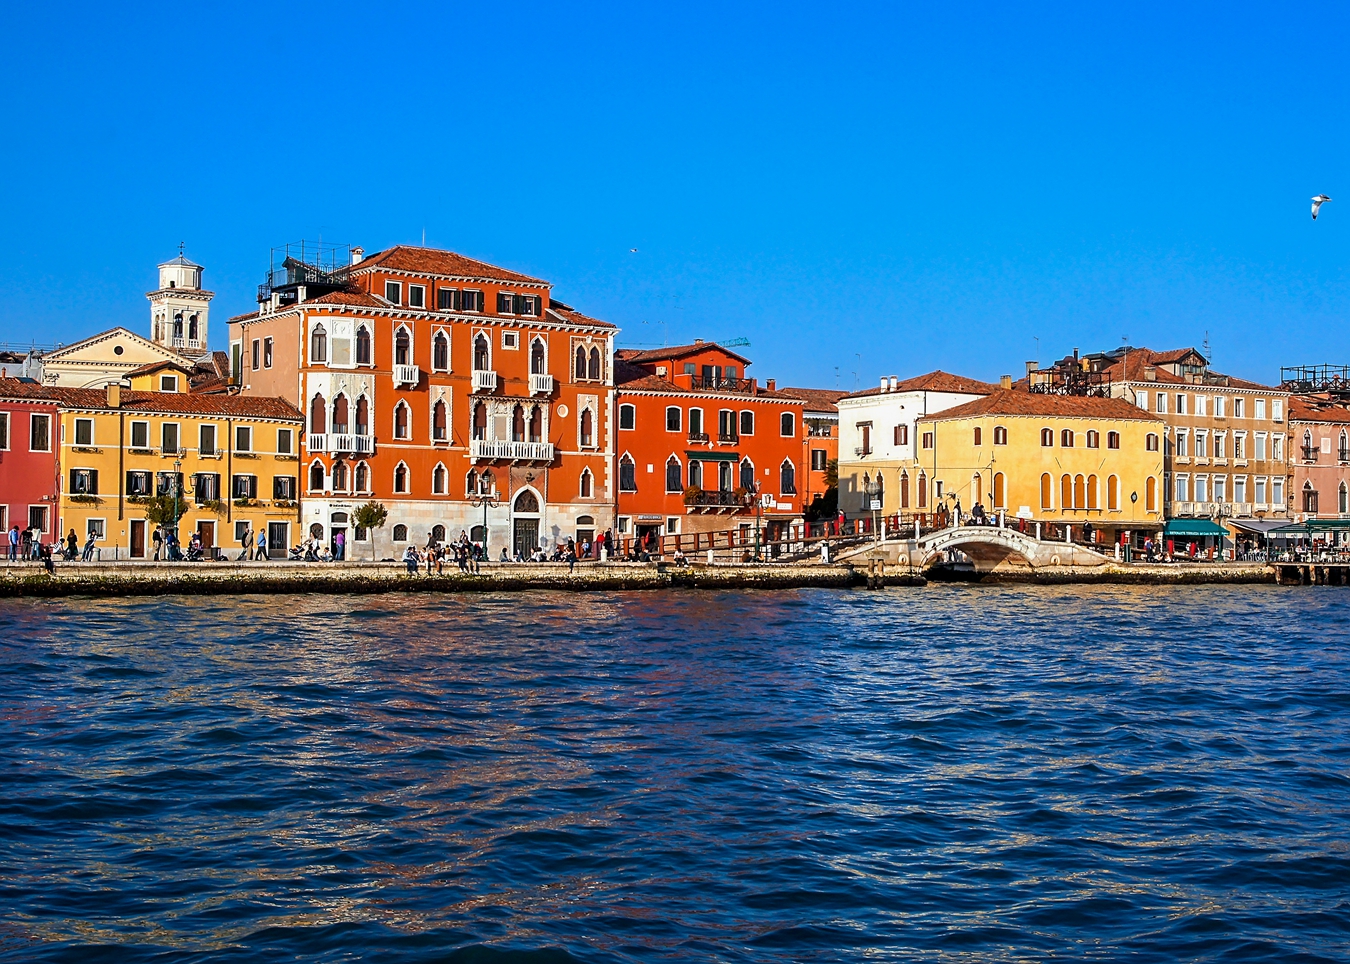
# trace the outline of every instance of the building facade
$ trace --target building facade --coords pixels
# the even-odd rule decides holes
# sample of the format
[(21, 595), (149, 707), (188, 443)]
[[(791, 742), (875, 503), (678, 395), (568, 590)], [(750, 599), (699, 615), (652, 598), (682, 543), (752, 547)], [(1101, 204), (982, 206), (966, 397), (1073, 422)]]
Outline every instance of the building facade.
[(1162, 489), (1164, 466), (1160, 443), (1165, 423), (1120, 399), (1048, 394), (999, 388), (982, 398), (918, 419), (919, 446), (914, 466), (902, 470), (900, 486), (927, 492), (928, 503), (969, 512), (977, 503), (990, 515), (1000, 514), (1017, 522), (1074, 528), (1076, 537), (1087, 523), (1096, 542), (1117, 542), (1125, 532), (1140, 545), (1145, 535), (1156, 535), (1164, 525)]
[(1290, 449), (1292, 506), (1291, 521), (1297, 523), (1312, 520), (1350, 520), (1350, 402), (1330, 395), (1293, 396), (1290, 401), (1289, 423), (1292, 442)]
[(186, 259), (181, 253), (176, 259), (158, 265), (159, 284), (157, 289), (146, 293), (151, 305), (151, 341), (155, 344), (192, 360), (200, 359), (208, 353), (208, 332), (209, 307), (214, 293), (201, 287), (203, 266)]
[(59, 476), (56, 441), (59, 430), (59, 414), (54, 402), (37, 394), (33, 382), (0, 376), (0, 529), (7, 531), (12, 526), (39, 529), (45, 542), (54, 538), (58, 522)]
[[(244, 395), (277, 395), (291, 400), (306, 414), (302, 478), (306, 535), (330, 543), (340, 530), (359, 553), (395, 557), (408, 545), (455, 539), (463, 531), (497, 558), (502, 547), (523, 554), (573, 538), (583, 542), (613, 525), (613, 327), (552, 299), (550, 283), (447, 251), (397, 246), (374, 255), (285, 257), (260, 290), (260, 310), (231, 320), (231, 348), (236, 380)], [(374, 499), (390, 510), (386, 527), (373, 533), (356, 528), (351, 515), (358, 506)]]
[(802, 518), (804, 401), (777, 390), (773, 379), (762, 386), (744, 373), (751, 360), (714, 343), (698, 341), (689, 345), (643, 351), (625, 350), (619, 353), (616, 377), (617, 424), (616, 453), (618, 535), (652, 545), (662, 536), (729, 531), (761, 531), (765, 539), (785, 538), (790, 524)]
[[(839, 418), (838, 401), (848, 393), (841, 391), (792, 387), (779, 389), (784, 394), (804, 401), (803, 424), (804, 423), (801, 486), (801, 500), (805, 513), (812, 518), (833, 517), (837, 511), (838, 466), (839, 454)], [(836, 498), (830, 498), (832, 489)]]
[(870, 506), (873, 497), (881, 503), (880, 514), (889, 518), (908, 513), (926, 514), (935, 510), (930, 475), (913, 471), (918, 464), (919, 444), (917, 422), (924, 417), (983, 397), (998, 389), (995, 385), (938, 370), (903, 380), (895, 376), (883, 377), (879, 387), (843, 396), (837, 401), (839, 416), (839, 510), (849, 519), (870, 519), (875, 515)]

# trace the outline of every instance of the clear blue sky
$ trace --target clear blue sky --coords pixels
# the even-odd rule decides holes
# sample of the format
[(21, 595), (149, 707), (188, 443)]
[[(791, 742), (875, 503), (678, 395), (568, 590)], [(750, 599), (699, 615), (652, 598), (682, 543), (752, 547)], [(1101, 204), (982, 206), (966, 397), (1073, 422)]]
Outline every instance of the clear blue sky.
[[(1210, 342), (1217, 368), (1270, 381), (1284, 362), (1349, 362), (1350, 205), (1346, 7), (1159, 6), (1111, 11), (1015, 4), (925, 8), (696, 4), (530, 7), (330, 3), (319, 5), (23, 5), (7, 10), (3, 44), (0, 341), (69, 341), (119, 323), (145, 333), (155, 266), (185, 241), (215, 292), (212, 343), (223, 348), (226, 316), (250, 310), (272, 245), (305, 237), (377, 248), (425, 241), (552, 280), (556, 297), (623, 327), (622, 344), (746, 336), (758, 376), (831, 388), (940, 367), (988, 379), (1039, 359), (1130, 343), (1161, 348)], [(1312, 223), (1308, 198), (1323, 190), (1336, 200)]]

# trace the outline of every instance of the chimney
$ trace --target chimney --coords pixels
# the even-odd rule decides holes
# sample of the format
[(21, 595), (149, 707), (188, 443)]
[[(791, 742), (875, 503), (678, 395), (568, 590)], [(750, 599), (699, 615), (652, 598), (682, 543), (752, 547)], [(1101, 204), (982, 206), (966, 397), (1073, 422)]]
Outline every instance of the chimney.
[(1144, 378), (1148, 381), (1156, 381), (1157, 370), (1155, 365), (1150, 364), (1145, 366), (1144, 367)]
[(881, 376), (880, 381), (880, 390), (883, 392), (889, 392), (889, 380), (887, 376)]
[(362, 247), (358, 246), (351, 249), (351, 264), (354, 265), (360, 262), (364, 257), (364, 250)]
[(1012, 390), (1012, 376), (1009, 374), (1000, 375), (1000, 387), (1005, 390)]
[(1038, 369), (1039, 365), (1038, 361), (1028, 361), (1025, 363), (1026, 367), (1026, 372), (1028, 376)]
[(767, 391), (772, 392), (776, 391), (776, 379), (771, 378), (766, 380), (766, 387)]
[(700, 338), (696, 338), (693, 343), (696, 345), (704, 344), (704, 339)]
[(1079, 360), (1079, 349), (1076, 347), (1074, 347), (1073, 352), (1073, 357), (1076, 364)]
[(891, 375), (889, 381), (889, 390), (893, 392), (898, 390), (898, 384), (899, 380), (897, 376)]
[(106, 384), (106, 403), (109, 408), (118, 409), (121, 405), (121, 385), (119, 381), (113, 381)]
[(307, 300), (307, 286), (303, 285), (299, 285), (297, 288), (297, 303), (302, 303)]

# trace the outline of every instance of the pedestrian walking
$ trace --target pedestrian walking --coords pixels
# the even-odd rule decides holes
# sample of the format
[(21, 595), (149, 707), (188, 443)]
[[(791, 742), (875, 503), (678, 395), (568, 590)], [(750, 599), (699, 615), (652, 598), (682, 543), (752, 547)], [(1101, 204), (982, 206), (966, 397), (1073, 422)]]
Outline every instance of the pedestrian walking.
[(256, 548), (255, 559), (265, 561), (268, 559), (267, 550), (268, 546), (266, 533), (259, 529), (256, 540)]
[(21, 540), (19, 527), (16, 522), (10, 529), (8, 535), (8, 560), (11, 562), (17, 561), (18, 550)]
[(153, 561), (159, 562), (164, 545), (164, 533), (160, 526), (157, 525), (152, 535), (153, 555)]
[(243, 535), (240, 541), (242, 547), (238, 557), (239, 562), (252, 559), (253, 535), (251, 527), (246, 527)]

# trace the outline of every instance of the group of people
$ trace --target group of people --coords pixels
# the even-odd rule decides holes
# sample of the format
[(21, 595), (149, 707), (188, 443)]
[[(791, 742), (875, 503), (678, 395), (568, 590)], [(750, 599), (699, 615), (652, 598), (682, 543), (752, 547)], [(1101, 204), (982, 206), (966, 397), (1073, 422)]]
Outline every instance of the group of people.
[(470, 540), (466, 532), (461, 532), (460, 537), (451, 543), (438, 543), (429, 532), (426, 547), (420, 549), (410, 544), (405, 548), (402, 559), (410, 575), (415, 575), (424, 563), (427, 575), (442, 574), (447, 563), (457, 566), (461, 572), (478, 573), (486, 553), (483, 546)]
[(41, 543), (42, 531), (37, 525), (21, 529), (16, 522), (9, 530), (7, 539), (8, 543), (8, 560), (12, 562), (22, 560), (39, 561), (42, 557), (43, 548)]

